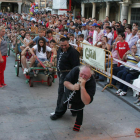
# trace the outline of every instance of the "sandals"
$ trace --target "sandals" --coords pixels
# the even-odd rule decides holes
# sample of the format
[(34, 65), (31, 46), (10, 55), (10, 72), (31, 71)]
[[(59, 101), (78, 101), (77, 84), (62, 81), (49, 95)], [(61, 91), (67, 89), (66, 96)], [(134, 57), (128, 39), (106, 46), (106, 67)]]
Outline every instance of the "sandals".
[(117, 89), (119, 90), (115, 93), (118, 94), (123, 91), (121, 90), (123, 89)]
[(123, 92), (123, 91), (119, 93), (118, 96), (126, 96), (127, 92)]

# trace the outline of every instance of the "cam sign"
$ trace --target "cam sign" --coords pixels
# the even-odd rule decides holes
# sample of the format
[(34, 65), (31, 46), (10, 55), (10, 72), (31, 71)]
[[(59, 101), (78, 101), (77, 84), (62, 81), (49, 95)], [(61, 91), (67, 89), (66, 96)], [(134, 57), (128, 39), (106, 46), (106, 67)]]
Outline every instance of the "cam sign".
[(104, 49), (99, 48), (95, 47), (94, 47), (90, 45), (83, 44), (83, 60), (88, 64), (94, 67), (98, 68), (102, 70), (105, 70), (105, 53)]

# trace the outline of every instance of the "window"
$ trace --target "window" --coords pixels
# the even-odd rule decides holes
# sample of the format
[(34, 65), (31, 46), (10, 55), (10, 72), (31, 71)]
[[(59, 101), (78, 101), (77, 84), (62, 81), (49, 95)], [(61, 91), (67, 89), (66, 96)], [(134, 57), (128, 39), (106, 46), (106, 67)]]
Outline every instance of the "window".
[(137, 22), (139, 27), (139, 31), (140, 29), (140, 8), (131, 8), (131, 24), (134, 24), (132, 23)]

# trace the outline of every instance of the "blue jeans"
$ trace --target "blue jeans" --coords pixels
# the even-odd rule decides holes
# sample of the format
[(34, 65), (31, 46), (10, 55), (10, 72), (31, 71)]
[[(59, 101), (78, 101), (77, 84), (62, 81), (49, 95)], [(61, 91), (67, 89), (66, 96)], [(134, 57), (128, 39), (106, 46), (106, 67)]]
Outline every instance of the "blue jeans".
[[(130, 83), (131, 80), (138, 78), (138, 75), (132, 75), (132, 74), (128, 72), (124, 72), (122, 75), (121, 79), (129, 83)], [(128, 86), (127, 86), (122, 83), (120, 83), (119, 89), (122, 89), (122, 91), (127, 92)]]
[[(120, 79), (122, 74), (126, 69), (126, 67), (124, 66), (119, 66), (121, 67), (117, 67), (113, 68), (113, 75), (119, 77)], [(112, 79), (112, 84), (115, 85), (116, 85), (116, 82), (118, 82), (114, 79)]]
[[(99, 76), (99, 80), (105, 80), (105, 76), (102, 75), (98, 73), (97, 76)], [(109, 62), (109, 68), (111, 66), (111, 62)], [(108, 63), (106, 63), (106, 69), (108, 67)], [(116, 66), (114, 63), (113, 67), (117, 67), (117, 63)]]
[[(39, 58), (39, 59), (41, 62), (48, 61), (48, 59), (46, 58)], [(39, 62), (36, 58), (35, 65), (36, 67)]]

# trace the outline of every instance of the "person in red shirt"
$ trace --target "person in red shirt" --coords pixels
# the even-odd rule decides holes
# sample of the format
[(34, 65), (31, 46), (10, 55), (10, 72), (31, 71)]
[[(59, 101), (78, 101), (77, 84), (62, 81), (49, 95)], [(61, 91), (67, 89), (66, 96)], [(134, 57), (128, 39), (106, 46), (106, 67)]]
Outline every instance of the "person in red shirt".
[(49, 26), (49, 17), (46, 21), (46, 28), (50, 27)]
[(117, 37), (116, 29), (115, 26), (112, 26), (112, 32), (113, 36), (113, 40), (114, 42)]
[(63, 26), (61, 22), (63, 21), (59, 20), (58, 19), (58, 23), (57, 28), (59, 28), (59, 30), (63, 29)]
[[(119, 60), (122, 60), (123, 55), (129, 50), (130, 50), (129, 46), (127, 42), (125, 42), (125, 34), (123, 33), (119, 33), (118, 35), (119, 43), (118, 41), (117, 46), (115, 50), (117, 50), (117, 52)], [(120, 63), (117, 65), (120, 66)]]

